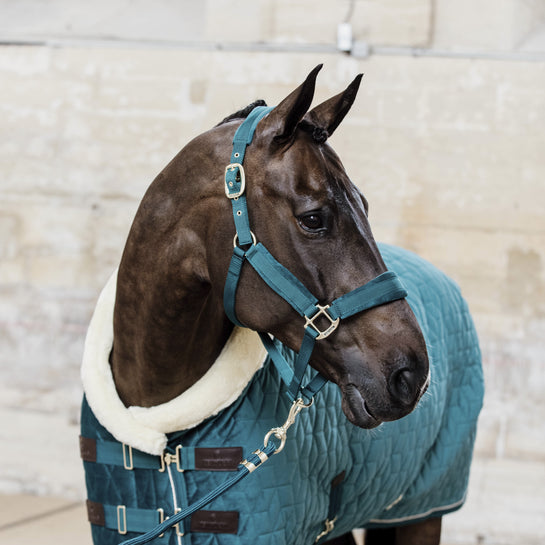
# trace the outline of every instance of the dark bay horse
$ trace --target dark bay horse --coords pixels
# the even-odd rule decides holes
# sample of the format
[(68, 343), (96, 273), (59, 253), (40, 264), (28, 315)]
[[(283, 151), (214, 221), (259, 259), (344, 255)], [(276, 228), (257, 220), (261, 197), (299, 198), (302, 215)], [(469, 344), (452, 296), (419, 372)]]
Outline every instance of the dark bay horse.
[[(118, 272), (113, 324), (114, 337), (110, 360), (116, 391), (125, 407), (152, 407), (172, 401), (195, 385), (213, 367), (234, 329), (223, 307), (223, 293), (235, 235), (231, 203), (224, 191), (224, 176), (235, 132), (256, 104), (252, 104), (191, 141), (158, 176), (144, 196), (131, 228)], [(249, 219), (253, 235), (325, 305), (387, 271), (369, 225), (367, 201), (349, 178), (338, 156), (327, 142), (353, 104), (362, 77), (357, 77), (345, 91), (310, 110), (318, 68), (259, 123), (244, 162)], [(367, 430), (402, 418), (413, 411), (429, 384), (429, 365), (426, 343), (418, 323), (406, 300), (401, 298), (345, 318), (327, 338), (317, 341), (309, 364), (341, 390), (343, 412), (353, 425)], [(251, 266), (243, 265), (236, 295), (236, 317), (245, 327), (270, 334), (293, 351), (301, 349), (305, 320), (267, 285)], [(366, 544), (435, 545), (440, 541), (441, 517), (431, 518), (396, 528), (368, 530)], [(349, 533), (331, 543), (353, 543)]]
[[(242, 119), (233, 118), (190, 142), (156, 179), (144, 197), (129, 234), (119, 271), (114, 323), (115, 341), (111, 361), (117, 391), (125, 405), (153, 406), (181, 394), (207, 372), (225, 344), (233, 328), (224, 311), (222, 300), (234, 233), (231, 208), (223, 189), (225, 158), (229, 156), (234, 131)], [(313, 97), (317, 68), (300, 87), (287, 97), (260, 123), (245, 162), (250, 219), (256, 238), (321, 300), (327, 303), (387, 271), (373, 237), (367, 216), (367, 202), (348, 177), (337, 155), (324, 139), (335, 130), (354, 102), (360, 77), (344, 92), (307, 113)], [(324, 342), (318, 343), (312, 357), (312, 366), (341, 387), (345, 414), (353, 424), (366, 428), (407, 415), (417, 404), (429, 377), (425, 342), (410, 307), (403, 299), (352, 318)], [(236, 314), (245, 327), (267, 332), (295, 351), (300, 348), (303, 332), (302, 318), (267, 286), (251, 268), (244, 269), (237, 294)]]

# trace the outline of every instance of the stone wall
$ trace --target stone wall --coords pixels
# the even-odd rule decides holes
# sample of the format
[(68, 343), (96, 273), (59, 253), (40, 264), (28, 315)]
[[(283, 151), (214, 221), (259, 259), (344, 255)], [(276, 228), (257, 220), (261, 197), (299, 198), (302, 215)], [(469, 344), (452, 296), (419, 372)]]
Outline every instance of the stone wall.
[[(543, 2), (517, 0), (454, 2), (447, 0), (385, 1), (261, 1), (155, 2), (153, 11), (146, 2), (96, 2), (91, 5), (58, 0), (46, 3), (27, 1), (24, 15), (16, 1), (3, 2), (4, 17), (0, 18), (0, 67), (0, 352), (0, 411), (14, 426), (0, 432), (8, 453), (26, 446), (24, 432), (38, 434), (47, 428), (23, 417), (34, 415), (69, 434), (74, 433), (80, 396), (79, 367), (85, 330), (99, 290), (119, 260), (129, 226), (141, 196), (156, 174), (188, 140), (213, 125), (227, 114), (259, 97), (274, 105), (301, 82), (312, 67), (323, 61), (316, 101), (340, 92), (359, 71), (366, 74), (356, 105), (331, 140), (351, 176), (371, 202), (371, 220), (377, 239), (402, 245), (423, 255), (457, 280), (470, 304), (481, 338), (488, 392), (478, 437), (478, 456), (545, 461), (545, 360), (545, 215), (545, 162), (543, 132), (545, 117), (545, 61)], [(15, 455), (1, 465), (0, 489), (81, 494), (81, 482), (49, 473), (42, 467), (21, 469), (25, 463)], [(349, 17), (357, 56), (336, 51), (337, 25)], [(57, 451), (53, 441), (45, 446), (53, 457)]]

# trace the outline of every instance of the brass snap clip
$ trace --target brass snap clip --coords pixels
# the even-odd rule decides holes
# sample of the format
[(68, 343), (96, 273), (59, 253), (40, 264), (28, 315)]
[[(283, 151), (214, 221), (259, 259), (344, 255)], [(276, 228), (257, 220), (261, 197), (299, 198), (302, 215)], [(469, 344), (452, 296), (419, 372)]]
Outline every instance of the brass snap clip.
[(273, 428), (267, 433), (264, 439), (264, 446), (266, 447), (270, 439), (273, 435), (280, 440), (280, 444), (273, 453), (276, 454), (280, 452), (285, 446), (287, 435), (287, 430), (293, 425), (298, 414), (305, 408), (309, 408), (313, 403), (313, 398), (307, 405), (302, 398), (299, 398), (294, 401), (291, 407), (287, 418), (285, 422), (282, 426)]

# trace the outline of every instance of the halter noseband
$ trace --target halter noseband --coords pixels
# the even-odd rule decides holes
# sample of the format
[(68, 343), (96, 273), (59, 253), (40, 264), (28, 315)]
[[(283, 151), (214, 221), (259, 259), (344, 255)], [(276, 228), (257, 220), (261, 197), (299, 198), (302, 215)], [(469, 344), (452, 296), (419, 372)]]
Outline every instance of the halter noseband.
[[(270, 287), (293, 307), (305, 320), (305, 332), (293, 370), (282, 354), (282, 345), (265, 333), (259, 333), (263, 343), (287, 388), (287, 392), (292, 401), (301, 396), (310, 401), (328, 380), (318, 373), (305, 387), (301, 386), (315, 342), (328, 336), (338, 327), (340, 320), (366, 310), (407, 296), (407, 292), (395, 272), (387, 271), (365, 284), (336, 299), (330, 305), (320, 305), (317, 298), (286, 268), (278, 262), (262, 244), (258, 242), (250, 229), (245, 192), (246, 180), (243, 165), (246, 148), (251, 142), (258, 122), (273, 109), (261, 106), (253, 109), (234, 135), (231, 161), (225, 171), (225, 194), (231, 200), (236, 231), (233, 253), (224, 289), (224, 306), (226, 314), (234, 324), (245, 328), (237, 319), (235, 311), (236, 292), (243, 264), (246, 260)], [(329, 323), (325, 330), (320, 330), (315, 321), (323, 315)]]

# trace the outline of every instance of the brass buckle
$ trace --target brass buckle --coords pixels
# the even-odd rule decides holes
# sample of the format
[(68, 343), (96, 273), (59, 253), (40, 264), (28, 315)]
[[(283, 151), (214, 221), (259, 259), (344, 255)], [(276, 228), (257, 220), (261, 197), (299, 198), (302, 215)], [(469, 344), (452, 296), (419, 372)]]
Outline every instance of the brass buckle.
[[(243, 195), (245, 191), (245, 173), (242, 164), (238, 163), (230, 163), (225, 170), (225, 193), (228, 198), (232, 199), (236, 199)], [(240, 178), (240, 188), (238, 192), (230, 192), (234, 189), (234, 184), (232, 181), (228, 182), (227, 179), (227, 172), (233, 172), (237, 167), (239, 172)]]
[(161, 456), (161, 466), (158, 471), (161, 472), (165, 472), (166, 466), (170, 466), (172, 463), (176, 463), (177, 471), (183, 473), (184, 469), (181, 466), (181, 453), (182, 445), (178, 445), (175, 450), (175, 454), (173, 454), (166, 452)]
[(126, 506), (124, 505), (118, 505), (117, 508), (117, 519), (118, 533), (122, 535), (126, 534), (127, 532), (126, 510)]
[[(176, 535), (180, 537), (182, 537), (186, 534), (180, 530), (180, 526), (181, 522), (176, 524), (175, 523), (174, 527), (176, 531)], [(180, 513), (182, 509), (181, 508), (177, 508), (175, 511), (175, 514)]]
[[(319, 310), (311, 317), (305, 316), (306, 321), (304, 327), (306, 328), (310, 326), (318, 333), (317, 340), (323, 339), (329, 336), (338, 326), (340, 322), (340, 317), (334, 320), (327, 311), (330, 307), (330, 305), (326, 305), (324, 306), (317, 304), (316, 307)], [(325, 316), (329, 320), (330, 324), (326, 330), (321, 331), (314, 322), (321, 315)]]
[[(163, 523), (165, 519), (164, 514), (164, 509), (162, 508), (157, 508), (157, 510), (159, 517), (159, 523), (157, 524), (161, 524)], [(164, 532), (157, 537), (161, 538), (164, 536)]]
[(316, 537), (315, 542), (316, 543), (323, 537), (330, 533), (333, 530), (338, 517), (337, 516), (332, 520), (326, 519), (325, 524), (324, 522), (325, 527), (323, 531)]
[(126, 443), (122, 443), (123, 457), (123, 464), (125, 469), (127, 470), (131, 470), (134, 468), (133, 464), (132, 447), (129, 445), (124, 444)]

